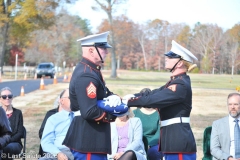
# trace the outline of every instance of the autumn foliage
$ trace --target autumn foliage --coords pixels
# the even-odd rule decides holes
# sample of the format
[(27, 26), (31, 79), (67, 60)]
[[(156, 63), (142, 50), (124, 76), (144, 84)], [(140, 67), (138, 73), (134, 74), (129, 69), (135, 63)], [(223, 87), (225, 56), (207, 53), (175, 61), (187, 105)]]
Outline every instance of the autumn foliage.
[[(110, 8), (99, 0), (99, 5), (103, 5), (104, 10), (107, 14), (105, 19), (99, 24), (97, 33), (111, 31), (109, 38), (109, 42), (114, 44), (114, 48), (110, 49), (108, 56), (104, 64), (104, 68), (109, 69), (115, 68), (120, 69), (164, 71), (165, 60), (164, 59), (164, 53), (168, 52), (171, 48), (171, 41), (174, 40), (191, 51), (198, 59), (198, 69), (193, 72), (220, 74), (224, 73), (233, 74), (240, 73), (240, 22), (230, 29), (225, 31), (216, 24), (201, 24), (199, 21), (195, 26), (191, 27), (183, 23), (170, 23), (166, 20), (156, 19), (147, 21), (141, 24), (136, 23), (125, 15), (111, 15), (109, 10), (115, 8)], [(60, 9), (55, 13), (57, 3), (41, 0), (37, 1), (33, 0), (27, 0), (21, 3), (22, 10), (18, 12), (11, 18), (4, 14), (3, 8), (0, 8), (0, 27), (7, 30), (7, 36), (5, 52), (5, 63), (13, 65), (16, 62), (14, 57), (18, 52), (19, 60), (19, 66), (26, 62), (33, 63), (37, 63), (45, 61), (51, 61), (56, 65), (61, 67), (64, 60), (68, 66), (76, 65), (81, 58), (81, 45), (76, 40), (92, 33), (90, 24), (88, 19), (83, 19), (79, 16), (70, 15), (66, 10)], [(14, 10), (18, 4), (12, 3), (9, 7), (9, 11)], [(113, 64), (114, 55), (117, 62)]]
[(10, 53), (9, 60), (8, 60), (10, 65), (13, 66), (15, 66), (16, 60), (16, 56), (18, 60), (17, 62), (17, 66), (18, 65), (22, 64), (25, 60), (24, 59), (24, 54), (21, 49), (16, 46), (12, 46), (10, 50)]

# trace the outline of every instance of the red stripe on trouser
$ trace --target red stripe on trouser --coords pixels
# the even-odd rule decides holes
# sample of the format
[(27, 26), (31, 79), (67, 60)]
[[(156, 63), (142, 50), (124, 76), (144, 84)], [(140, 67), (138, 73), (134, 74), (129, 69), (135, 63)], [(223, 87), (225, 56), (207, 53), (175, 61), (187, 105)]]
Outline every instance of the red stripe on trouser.
[(183, 160), (183, 155), (180, 153), (178, 154), (179, 160)]
[(91, 160), (91, 153), (87, 153), (87, 160)]

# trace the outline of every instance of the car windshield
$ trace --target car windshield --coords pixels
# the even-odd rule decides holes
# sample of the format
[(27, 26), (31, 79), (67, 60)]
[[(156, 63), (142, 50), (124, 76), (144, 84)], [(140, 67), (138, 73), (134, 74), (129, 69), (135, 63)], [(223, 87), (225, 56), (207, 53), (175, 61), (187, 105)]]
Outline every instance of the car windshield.
[(46, 69), (51, 68), (51, 65), (39, 65), (38, 68), (41, 69)]

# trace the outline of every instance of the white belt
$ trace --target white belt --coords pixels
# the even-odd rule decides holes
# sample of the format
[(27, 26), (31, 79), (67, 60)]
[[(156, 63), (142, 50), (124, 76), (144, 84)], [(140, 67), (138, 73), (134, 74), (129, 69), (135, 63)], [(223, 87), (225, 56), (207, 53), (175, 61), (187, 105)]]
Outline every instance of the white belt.
[(181, 123), (190, 123), (190, 118), (188, 117), (175, 117), (177, 118), (172, 118), (167, 120), (161, 121), (161, 127), (167, 126), (172, 124)]

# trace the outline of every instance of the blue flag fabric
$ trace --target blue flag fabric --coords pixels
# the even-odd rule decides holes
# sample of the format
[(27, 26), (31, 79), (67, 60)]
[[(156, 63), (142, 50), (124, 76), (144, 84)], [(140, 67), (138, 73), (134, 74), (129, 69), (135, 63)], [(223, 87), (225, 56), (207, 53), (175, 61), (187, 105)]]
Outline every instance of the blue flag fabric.
[(121, 116), (125, 115), (128, 111), (128, 106), (126, 104), (122, 103), (119, 105), (115, 107), (111, 107), (109, 106), (107, 101), (103, 100), (98, 100), (97, 103), (98, 107), (105, 111), (106, 112), (111, 114), (115, 116)]

